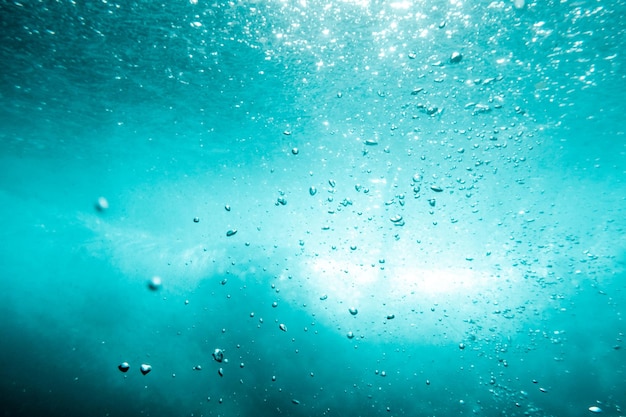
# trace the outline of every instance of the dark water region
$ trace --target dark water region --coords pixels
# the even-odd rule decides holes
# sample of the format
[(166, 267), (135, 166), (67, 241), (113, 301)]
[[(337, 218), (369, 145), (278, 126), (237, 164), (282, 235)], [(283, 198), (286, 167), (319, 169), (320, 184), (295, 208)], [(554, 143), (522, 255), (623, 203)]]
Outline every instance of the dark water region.
[(624, 305), (626, 301), (626, 138), (624, 132), (626, 5), (623, 1), (381, 2), (367, 1), (184, 2), (0, 1), (0, 229), (3, 290), (0, 294), (0, 400), (2, 415), (187, 416), (437, 416), (460, 415), (538, 416), (625, 415), (626, 382)]

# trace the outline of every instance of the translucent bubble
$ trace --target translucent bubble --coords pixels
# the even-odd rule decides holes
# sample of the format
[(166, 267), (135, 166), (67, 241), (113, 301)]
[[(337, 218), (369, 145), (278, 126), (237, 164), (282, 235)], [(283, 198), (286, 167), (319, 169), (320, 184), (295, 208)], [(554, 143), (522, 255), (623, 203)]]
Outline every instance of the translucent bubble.
[(141, 373), (144, 375), (148, 374), (152, 369), (151, 365), (147, 364), (141, 364), (140, 369)]
[(130, 369), (130, 366), (128, 362), (123, 362), (117, 366), (120, 371), (125, 373), (126, 372)]
[(109, 207), (109, 205), (108, 200), (104, 197), (99, 197), (96, 202), (95, 205), (95, 209), (100, 212), (106, 211)]
[(224, 359), (224, 354), (222, 349), (216, 348), (212, 354), (213, 357), (215, 361), (220, 362), (222, 362)]
[(450, 57), (450, 62), (453, 63), (457, 63), (461, 62), (462, 58), (463, 58), (462, 54), (456, 51), (452, 53)]
[(154, 276), (149, 280), (148, 285), (149, 289), (155, 291), (159, 290), (161, 288), (162, 284), (162, 279), (158, 276)]

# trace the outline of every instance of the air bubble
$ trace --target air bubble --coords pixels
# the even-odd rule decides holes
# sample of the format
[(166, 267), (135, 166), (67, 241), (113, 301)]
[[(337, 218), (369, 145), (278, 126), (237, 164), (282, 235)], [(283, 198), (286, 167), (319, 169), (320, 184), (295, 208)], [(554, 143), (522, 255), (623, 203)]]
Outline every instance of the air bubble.
[(148, 285), (149, 289), (153, 291), (156, 291), (160, 289), (162, 285), (162, 279), (158, 276), (154, 276), (149, 280)]
[(214, 360), (221, 363), (224, 359), (224, 354), (222, 349), (216, 348), (212, 354)]
[(152, 369), (151, 365), (147, 364), (141, 364), (140, 368), (140, 372), (144, 375), (148, 374)]
[(456, 51), (452, 53), (450, 57), (450, 62), (453, 63), (457, 63), (461, 62), (462, 58), (463, 58), (462, 54)]
[(130, 366), (128, 362), (123, 362), (117, 366), (120, 371), (125, 373), (126, 372), (130, 369)]
[(95, 204), (95, 208), (98, 212), (102, 212), (106, 211), (109, 207), (109, 205), (108, 200), (104, 197), (99, 197), (96, 202)]

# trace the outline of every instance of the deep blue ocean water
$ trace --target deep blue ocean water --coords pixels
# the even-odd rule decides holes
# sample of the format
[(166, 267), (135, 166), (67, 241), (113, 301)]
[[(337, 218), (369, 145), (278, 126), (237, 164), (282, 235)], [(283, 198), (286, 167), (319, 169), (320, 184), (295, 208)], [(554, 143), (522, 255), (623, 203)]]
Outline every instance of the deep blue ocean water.
[(0, 1), (0, 271), (0, 407), (3, 416), (569, 416), (626, 415), (626, 100), (626, 3), (595, 0), (499, 1), (188, 1)]

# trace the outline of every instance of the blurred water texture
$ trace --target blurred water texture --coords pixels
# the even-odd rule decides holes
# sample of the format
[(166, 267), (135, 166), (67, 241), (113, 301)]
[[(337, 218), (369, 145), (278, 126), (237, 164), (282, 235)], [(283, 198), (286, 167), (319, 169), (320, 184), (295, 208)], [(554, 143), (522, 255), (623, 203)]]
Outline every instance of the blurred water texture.
[(0, 296), (0, 392), (2, 415), (185, 416), (402, 416), (481, 415), (536, 416), (624, 415), (626, 385), (624, 348), (626, 289), (626, 125), (625, 1), (353, 1), (89, 2), (59, 1), (0, 1), (0, 224), (2, 285)]

